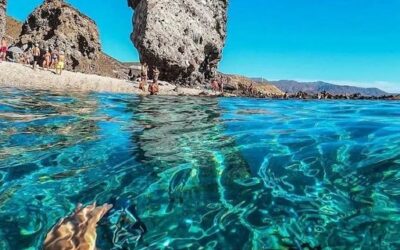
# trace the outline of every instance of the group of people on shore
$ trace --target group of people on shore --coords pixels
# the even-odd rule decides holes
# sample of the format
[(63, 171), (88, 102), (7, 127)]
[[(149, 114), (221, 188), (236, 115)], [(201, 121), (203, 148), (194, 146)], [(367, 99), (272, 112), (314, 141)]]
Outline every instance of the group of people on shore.
[[(147, 90), (150, 94), (151, 95), (157, 95), (159, 92), (159, 82), (160, 71), (156, 66), (150, 67), (149, 66), (146, 62), (145, 62), (141, 64), (140, 73), (140, 77), (139, 88), (140, 90), (145, 92), (146, 90), (146, 86), (148, 82), (149, 78), (149, 72), (151, 72), (152, 80), (152, 82), (147, 86)], [(224, 93), (224, 80), (222, 79), (214, 78), (211, 82), (211, 90), (214, 92), (219, 92)], [(129, 73), (129, 79), (131, 80), (135, 80), (136, 78), (131, 70)]]
[(21, 61), (23, 64), (32, 65), (33, 69), (37, 69), (41, 65), (44, 70), (54, 69), (56, 74), (61, 75), (64, 69), (65, 65), (65, 53), (56, 49), (51, 49), (47, 48), (42, 51), (36, 42), (33, 47), (25, 51), (22, 55), (22, 59)]
[[(151, 83), (149, 85), (147, 89), (147, 90), (150, 94), (151, 95), (157, 95), (159, 92), (159, 86), (158, 79), (159, 81), (160, 70), (155, 66), (153, 67), (152, 68), (152, 75), (153, 79)], [(140, 78), (139, 89), (142, 91), (146, 91), (146, 85), (148, 82), (148, 77), (149, 67), (147, 63), (143, 63), (141, 66), (141, 71)]]
[[(21, 49), (23, 53), (16, 53), (16, 55), (12, 61), (24, 64), (25, 65), (31, 65), (35, 71), (40, 65), (44, 70), (54, 69), (56, 74), (61, 75), (64, 69), (65, 65), (65, 53), (56, 49), (51, 49), (47, 48), (43, 50), (41, 50), (38, 43), (36, 43), (30, 48), (25, 50)], [(1, 41), (0, 52), (0, 61), (7, 61), (8, 45), (7, 40), (3, 37)]]

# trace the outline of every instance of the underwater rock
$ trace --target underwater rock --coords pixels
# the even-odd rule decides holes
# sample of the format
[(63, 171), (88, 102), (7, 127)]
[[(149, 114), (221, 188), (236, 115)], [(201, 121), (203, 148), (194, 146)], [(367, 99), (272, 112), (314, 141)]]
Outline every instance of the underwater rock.
[(161, 72), (160, 79), (177, 83), (194, 85), (203, 83), (215, 76), (217, 67), (220, 60), (226, 37), (227, 12), (228, 0), (178, 0), (174, 1), (160, 0), (128, 0), (129, 5), (135, 10), (134, 21), (134, 30), (131, 36), (132, 41), (139, 52), (141, 61), (147, 63), (151, 66), (156, 66)]

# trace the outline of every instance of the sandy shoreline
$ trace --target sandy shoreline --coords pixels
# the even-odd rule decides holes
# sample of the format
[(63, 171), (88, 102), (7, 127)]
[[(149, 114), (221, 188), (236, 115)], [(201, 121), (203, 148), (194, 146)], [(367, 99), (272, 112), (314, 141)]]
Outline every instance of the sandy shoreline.
[[(9, 87), (21, 89), (42, 90), (61, 92), (97, 92), (120, 93), (143, 95), (148, 95), (148, 92), (141, 91), (138, 87), (139, 83), (137, 82), (130, 82), (119, 79), (94, 75), (65, 71), (64, 71), (62, 75), (56, 75), (53, 70), (45, 71), (47, 70), (39, 69), (33, 70), (30, 66), (7, 62), (0, 62), (0, 86), (5, 87)], [(164, 95), (175, 96), (180, 95), (197, 96), (205, 94), (208, 95), (217, 95), (218, 93), (214, 94), (210, 91), (200, 89), (180, 87), (176, 89), (176, 86), (165, 82), (160, 82), (160, 91), (159, 95)]]

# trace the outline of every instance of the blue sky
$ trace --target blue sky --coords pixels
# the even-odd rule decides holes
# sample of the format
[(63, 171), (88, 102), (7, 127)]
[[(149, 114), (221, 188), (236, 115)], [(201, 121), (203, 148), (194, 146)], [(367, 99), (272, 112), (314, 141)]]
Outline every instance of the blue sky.
[[(220, 70), (224, 72), (263, 77), (273, 80), (282, 79), (290, 79), (310, 81), (323, 80), (341, 84), (349, 84), (368, 87), (378, 87), (393, 92), (400, 92), (400, 16), (398, 12), (400, 8), (400, 0), (246, 0), (230, 0), (229, 13), (228, 38)], [(95, 20), (99, 26), (104, 51), (123, 61), (138, 61), (138, 55), (129, 38), (132, 27), (131, 21), (132, 12), (127, 6), (126, 0), (101, 0), (94, 6), (94, 1), (78, 0), (69, 0), (70, 3)], [(43, 1), (37, 0), (10, 0), (8, 13), (20, 20), (24, 20), (32, 9)]]

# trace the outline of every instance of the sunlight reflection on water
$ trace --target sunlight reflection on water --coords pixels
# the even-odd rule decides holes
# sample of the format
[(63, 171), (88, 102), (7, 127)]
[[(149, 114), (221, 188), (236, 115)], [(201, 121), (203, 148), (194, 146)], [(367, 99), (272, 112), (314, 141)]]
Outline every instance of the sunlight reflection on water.
[(76, 203), (107, 202), (116, 198), (130, 201), (136, 205), (137, 214), (146, 225), (148, 231), (140, 241), (133, 231), (113, 243), (112, 235), (115, 230), (115, 210), (99, 227), (98, 247), (102, 249), (117, 249), (125, 244), (138, 249), (150, 248), (193, 249), (284, 249), (310, 247), (336, 248), (395, 249), (400, 247), (397, 235), (400, 229), (398, 171), (400, 164), (400, 102), (336, 101), (279, 101), (248, 99), (226, 99), (175, 97), (139, 97), (127, 95), (92, 94), (67, 96), (45, 92), (24, 92), (6, 89), (0, 95), (0, 249), (40, 248), (46, 233), (59, 219), (72, 211)]

